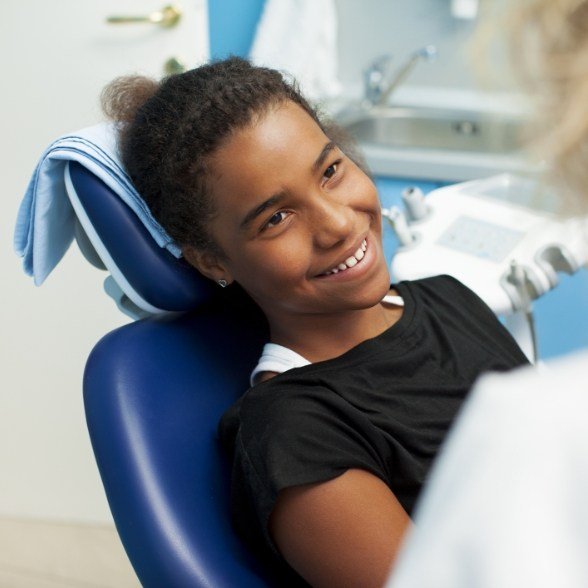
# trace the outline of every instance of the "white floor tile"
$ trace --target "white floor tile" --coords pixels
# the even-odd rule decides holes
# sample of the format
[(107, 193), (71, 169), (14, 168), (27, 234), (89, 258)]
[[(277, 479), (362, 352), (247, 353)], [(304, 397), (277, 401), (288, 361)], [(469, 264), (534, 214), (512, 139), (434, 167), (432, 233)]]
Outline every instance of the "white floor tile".
[(4, 570), (0, 570), (0, 586), (3, 588), (80, 588), (70, 583), (65, 583), (61, 580), (50, 580), (44, 577), (23, 573), (11, 572)]
[(135, 588), (140, 586), (113, 526), (72, 524), (0, 518), (0, 588), (55, 588), (59, 586), (65, 588)]

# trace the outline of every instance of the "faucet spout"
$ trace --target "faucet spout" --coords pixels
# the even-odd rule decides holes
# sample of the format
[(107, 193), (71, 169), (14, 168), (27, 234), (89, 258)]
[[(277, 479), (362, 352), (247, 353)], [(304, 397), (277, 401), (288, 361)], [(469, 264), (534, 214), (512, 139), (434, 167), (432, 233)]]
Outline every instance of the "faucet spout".
[[(382, 106), (386, 105), (395, 91), (405, 80), (420, 61), (431, 61), (435, 59), (437, 55), (437, 48), (433, 45), (427, 45), (412, 54), (390, 79), (386, 79), (382, 71), (383, 58), (377, 60), (367, 73), (366, 79), (369, 83), (366, 87), (366, 99), (371, 106)], [(377, 80), (377, 84), (369, 85), (370, 80)], [(390, 61), (389, 57), (386, 61)]]

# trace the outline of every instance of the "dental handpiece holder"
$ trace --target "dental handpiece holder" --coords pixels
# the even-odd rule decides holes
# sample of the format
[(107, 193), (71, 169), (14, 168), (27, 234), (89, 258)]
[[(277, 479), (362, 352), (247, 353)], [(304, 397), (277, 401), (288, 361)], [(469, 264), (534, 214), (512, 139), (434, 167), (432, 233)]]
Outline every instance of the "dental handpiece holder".
[(452, 275), (478, 294), (496, 314), (504, 317), (505, 323), (531, 361), (536, 362), (538, 358), (533, 312), (533, 301), (558, 285), (560, 273), (573, 274), (586, 264), (588, 219), (582, 217), (564, 218), (556, 213), (556, 200), (553, 193), (541, 187), (535, 179), (509, 174), (501, 174), (490, 178), (466, 182), (437, 189), (425, 196), (416, 188), (406, 189), (402, 198), (405, 210), (384, 209), (383, 214), (398, 235), (399, 248), (392, 261), (391, 272), (395, 281), (416, 279), (441, 274)]

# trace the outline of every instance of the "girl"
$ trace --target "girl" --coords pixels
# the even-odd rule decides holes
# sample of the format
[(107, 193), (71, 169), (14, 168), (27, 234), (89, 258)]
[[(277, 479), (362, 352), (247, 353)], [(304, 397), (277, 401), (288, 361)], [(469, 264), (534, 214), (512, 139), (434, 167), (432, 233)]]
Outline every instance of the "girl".
[(381, 212), (375, 186), (332, 126), (323, 122), (301, 94), (276, 71), (257, 67), (233, 57), (169, 78), (159, 84), (140, 78), (116, 80), (103, 96), (107, 112), (121, 122), (120, 149), (125, 166), (156, 218), (180, 245), (187, 260), (221, 287), (236, 283), (255, 301), (267, 318), (272, 339), (254, 373), (254, 386), (222, 417), (220, 436), (233, 454), (232, 505), (235, 525), (250, 547), (287, 563), (298, 573), (294, 581), (319, 586), (378, 586), (383, 583), (409, 522), (410, 513), (435, 455), (464, 398), (477, 376), (486, 370), (507, 370), (527, 362), (523, 354), (489, 309), (470, 291), (448, 276), (395, 285), (392, 289), (382, 246)]

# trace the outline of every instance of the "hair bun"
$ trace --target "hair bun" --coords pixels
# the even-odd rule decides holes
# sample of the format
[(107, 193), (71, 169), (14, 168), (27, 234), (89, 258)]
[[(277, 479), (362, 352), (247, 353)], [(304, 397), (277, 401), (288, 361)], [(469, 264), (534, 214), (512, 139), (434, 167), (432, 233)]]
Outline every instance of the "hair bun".
[(159, 87), (159, 83), (153, 79), (143, 76), (135, 75), (133, 76), (125, 76), (116, 78), (103, 89), (100, 99), (103, 112), (107, 117), (115, 122), (124, 123), (130, 123), (135, 117), (138, 111), (146, 102), (150, 98), (155, 94)]

